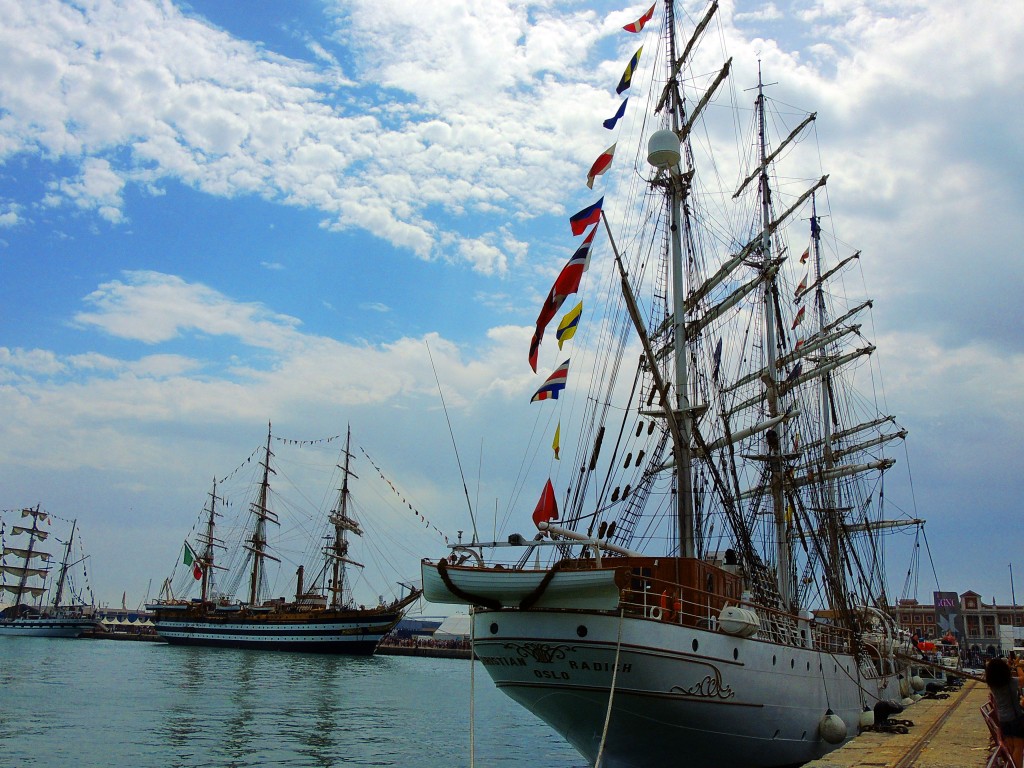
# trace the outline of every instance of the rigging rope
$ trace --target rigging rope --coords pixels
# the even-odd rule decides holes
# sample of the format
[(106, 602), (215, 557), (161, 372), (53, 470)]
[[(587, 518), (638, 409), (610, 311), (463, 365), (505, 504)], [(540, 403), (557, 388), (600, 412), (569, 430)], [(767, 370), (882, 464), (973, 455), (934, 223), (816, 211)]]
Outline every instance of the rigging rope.
[(620, 658), (622, 629), (624, 614), (624, 609), (620, 607), (620, 612), (617, 635), (616, 652), (606, 714), (598, 753), (594, 768), (600, 768), (607, 736), (610, 720)]

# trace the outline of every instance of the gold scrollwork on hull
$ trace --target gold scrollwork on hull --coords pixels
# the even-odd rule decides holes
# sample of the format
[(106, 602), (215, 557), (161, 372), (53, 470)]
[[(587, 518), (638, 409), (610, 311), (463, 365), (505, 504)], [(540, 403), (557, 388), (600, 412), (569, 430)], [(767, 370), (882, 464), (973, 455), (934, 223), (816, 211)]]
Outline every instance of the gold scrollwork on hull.
[(545, 643), (505, 643), (503, 648), (514, 651), (521, 658), (532, 658), (536, 663), (547, 664), (566, 659), (566, 654), (572, 647), (568, 645), (552, 645)]
[(693, 697), (706, 698), (729, 699), (735, 697), (735, 692), (727, 685), (723, 685), (720, 671), (713, 666), (713, 674), (708, 674), (704, 678), (688, 688), (678, 685), (671, 687), (670, 692)]

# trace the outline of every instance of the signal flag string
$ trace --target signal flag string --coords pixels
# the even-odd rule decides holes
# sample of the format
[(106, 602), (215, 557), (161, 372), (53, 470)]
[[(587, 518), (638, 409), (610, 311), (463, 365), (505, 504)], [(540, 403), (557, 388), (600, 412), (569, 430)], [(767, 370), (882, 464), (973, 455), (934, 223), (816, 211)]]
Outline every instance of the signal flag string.
[(431, 529), (439, 534), (444, 540), (446, 544), (449, 543), (449, 538), (445, 533), (430, 522), (430, 520), (411, 504), (407, 500), (391, 480), (387, 478), (381, 469), (368, 454), (361, 445), (359, 449), (367, 460), (377, 472), (383, 481), (390, 487), (393, 492), (408, 509), (414, 512), (414, 515), (423, 522), (426, 527)]

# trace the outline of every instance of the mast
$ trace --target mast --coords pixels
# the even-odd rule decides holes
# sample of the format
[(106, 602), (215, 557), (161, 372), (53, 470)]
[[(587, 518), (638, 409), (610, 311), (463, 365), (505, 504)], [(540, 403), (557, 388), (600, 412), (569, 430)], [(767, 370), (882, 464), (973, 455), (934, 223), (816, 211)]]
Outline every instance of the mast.
[(274, 470), (270, 467), (271, 449), (271, 425), (268, 421), (268, 432), (264, 459), (262, 463), (263, 474), (258, 501), (251, 504), (250, 512), (257, 518), (251, 539), (247, 548), (253, 557), (250, 581), (249, 603), (254, 606), (258, 604), (260, 580), (262, 573), (264, 557), (279, 562), (278, 558), (269, 555), (265, 550), (267, 542), (266, 535), (266, 520), (279, 524), (275, 513), (268, 509), (269, 483), (269, 476)]
[(332, 577), (329, 587), (331, 593), (330, 608), (338, 609), (345, 606), (346, 572), (346, 565), (351, 564), (362, 568), (362, 565), (348, 558), (349, 543), (347, 537), (349, 532), (361, 536), (362, 531), (358, 523), (348, 515), (349, 477), (358, 477), (349, 469), (351, 460), (350, 443), (351, 431), (349, 426), (347, 431), (343, 465), (337, 465), (342, 473), (342, 483), (339, 489), (337, 507), (330, 513), (329, 520), (335, 531), (333, 540), (323, 551), (331, 567)]
[(48, 513), (42, 512), (38, 503), (35, 508), (25, 508), (21, 510), (22, 517), (32, 516), (33, 520), (31, 529), (12, 525), (12, 534), (27, 533), (29, 537), (27, 548), (4, 547), (4, 554), (12, 553), (18, 555), (22, 561), (22, 566), (4, 566), (4, 571), (18, 576), (18, 584), (16, 588), (5, 587), (5, 590), (15, 595), (13, 607), (14, 618), (17, 617), (23, 596), (27, 593), (36, 598), (41, 597), (46, 586), (29, 586), (28, 578), (35, 576), (45, 579), (47, 568), (31, 568), (32, 558), (38, 558), (45, 563), (49, 562), (50, 553), (35, 550), (35, 541), (45, 539), (48, 534), (38, 529), (39, 521), (48, 518)]
[(215, 526), (215, 517), (219, 514), (216, 510), (216, 502), (221, 499), (217, 496), (217, 482), (215, 476), (212, 482), (212, 488), (209, 494), (210, 499), (207, 519), (205, 526), (205, 533), (198, 538), (205, 544), (201, 560), (202, 579), (201, 584), (201, 601), (206, 602), (208, 598), (212, 572), (214, 568), (215, 544), (214, 532)]
[[(682, 207), (687, 187), (676, 162), (669, 169), (670, 177), (667, 188), (671, 236), (672, 304), (674, 359), (673, 382), (681, 435), (675, 440), (677, 476), (677, 497), (676, 501), (680, 557), (694, 557), (696, 550), (694, 526), (695, 514), (693, 499), (692, 470), (693, 458), (691, 446), (692, 416), (690, 411), (685, 316), (684, 271), (682, 232), (684, 226), (688, 234), (690, 223), (688, 217), (682, 216)], [(674, 10), (672, 0), (666, 0), (665, 18), (670, 72), (675, 70), (676, 52)], [(668, 86), (671, 100), (670, 118), (671, 130), (678, 136), (680, 130), (683, 105), (674, 75)]]
[[(845, 607), (845, 601), (838, 591), (841, 583), (842, 559), (839, 541), (841, 526), (836, 497), (836, 480), (833, 471), (836, 466), (832, 431), (830, 427), (830, 415), (833, 410), (830, 374), (826, 373), (819, 378), (821, 419), (823, 481), (822, 486), (822, 511), (830, 571), (838, 577), (832, 581), (833, 600)], [(827, 321), (824, 293), (821, 277), (820, 229), (816, 209), (816, 197), (812, 195), (811, 242), (816, 286), (815, 295), (815, 304), (818, 332), (825, 328)]]
[(1011, 592), (1011, 598), (1013, 607), (1016, 608), (1016, 602), (1014, 584), (1012, 564), (1011, 562), (1009, 565), (1010, 580)]
[(58, 574), (58, 578), (53, 601), (53, 608), (55, 612), (58, 610), (62, 596), (73, 542), (77, 521), (73, 519), (71, 528), (71, 532), (65, 547), (65, 551)]
[[(775, 318), (774, 274), (771, 262), (771, 193), (768, 174), (764, 85), (759, 64), (756, 106), (758, 126), (760, 161), (759, 192), (761, 204), (761, 270), (768, 277), (763, 297), (765, 332), (764, 342), (766, 358), (765, 376), (768, 416), (775, 419), (780, 413), (776, 360), (778, 339)], [(787, 514), (783, 490), (784, 467), (779, 433), (773, 429), (766, 432), (770, 479), (770, 489), (775, 530), (777, 582), (782, 608), (789, 610), (793, 595)]]

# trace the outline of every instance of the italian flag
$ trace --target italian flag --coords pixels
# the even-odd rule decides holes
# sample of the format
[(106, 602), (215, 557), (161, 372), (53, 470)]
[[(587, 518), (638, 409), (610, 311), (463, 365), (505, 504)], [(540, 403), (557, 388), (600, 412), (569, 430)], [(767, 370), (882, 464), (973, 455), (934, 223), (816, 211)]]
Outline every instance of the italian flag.
[(201, 580), (203, 575), (203, 571), (199, 562), (198, 556), (186, 541), (184, 544), (184, 556), (183, 563), (187, 566), (192, 565), (192, 574), (196, 580)]

